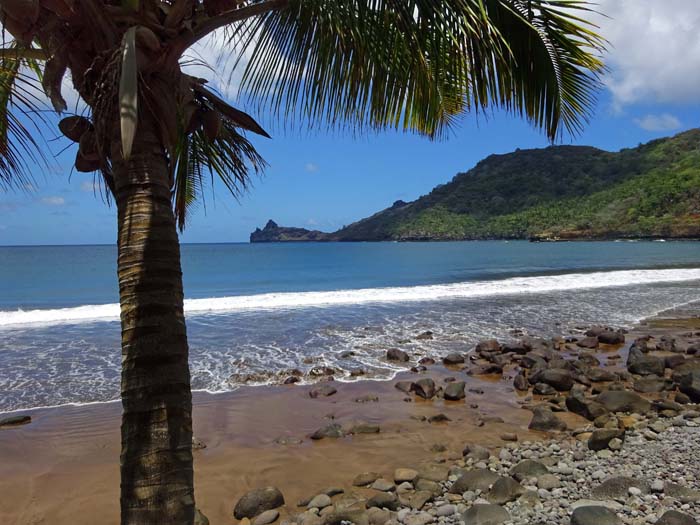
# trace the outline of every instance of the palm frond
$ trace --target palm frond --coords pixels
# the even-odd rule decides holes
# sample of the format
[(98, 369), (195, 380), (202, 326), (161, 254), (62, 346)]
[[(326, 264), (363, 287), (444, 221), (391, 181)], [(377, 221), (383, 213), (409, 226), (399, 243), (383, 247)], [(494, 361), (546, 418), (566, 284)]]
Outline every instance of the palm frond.
[(325, 126), (354, 128), (397, 128), (438, 136), (448, 130), (463, 112), (501, 106), (521, 114), (554, 139), (558, 134), (560, 121), (570, 132), (576, 132), (592, 107), (602, 65), (597, 55), (605, 44), (591, 26), (574, 15), (589, 8), (587, 2), (576, 0), (352, 0), (343, 3), (332, 0), (290, 0), (287, 9), (243, 22), (229, 30), (232, 45), (239, 42), (238, 56), (246, 56), (241, 91), (262, 110), (268, 110), (292, 124), (300, 117)]

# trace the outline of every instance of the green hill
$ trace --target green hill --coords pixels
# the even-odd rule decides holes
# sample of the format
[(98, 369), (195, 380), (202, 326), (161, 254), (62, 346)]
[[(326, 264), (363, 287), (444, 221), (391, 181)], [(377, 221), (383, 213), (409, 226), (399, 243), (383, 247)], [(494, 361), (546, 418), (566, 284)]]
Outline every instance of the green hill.
[(351, 241), (408, 240), (444, 240), (547, 237), (570, 238), (620, 238), (629, 237), (700, 238), (700, 128), (617, 152), (609, 152), (590, 147), (558, 146), (532, 150), (518, 150), (510, 154), (489, 156), (468, 172), (458, 174), (448, 183), (437, 187), (428, 194), (410, 203), (398, 201), (391, 207), (329, 235), (325, 240)]

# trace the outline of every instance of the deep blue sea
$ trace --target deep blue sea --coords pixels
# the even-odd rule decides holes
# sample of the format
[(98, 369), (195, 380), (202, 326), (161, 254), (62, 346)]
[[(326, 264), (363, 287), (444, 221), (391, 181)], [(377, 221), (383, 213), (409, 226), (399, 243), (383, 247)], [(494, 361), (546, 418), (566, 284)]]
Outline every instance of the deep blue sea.
[[(554, 335), (595, 323), (627, 326), (664, 310), (700, 300), (700, 242), (607, 242), (539, 243), (494, 241), (488, 242), (420, 243), (221, 244), (183, 245), (182, 256), (194, 389), (212, 391), (230, 391), (254, 376), (253, 383), (276, 382), (294, 367), (306, 372), (314, 366), (329, 365), (349, 377), (349, 370), (361, 366), (372, 380), (390, 378), (398, 369), (382, 360), (387, 348), (400, 347), (413, 353), (438, 356), (456, 350), (467, 351), (480, 337), (508, 338), (515, 328), (537, 335)], [(0, 412), (44, 406), (114, 400), (118, 397), (120, 359), (115, 246), (50, 246), (44, 247), (0, 247)], [(435, 332), (433, 341), (418, 341), (412, 338), (426, 329)], [(356, 354), (348, 359), (340, 356), (349, 349)]]

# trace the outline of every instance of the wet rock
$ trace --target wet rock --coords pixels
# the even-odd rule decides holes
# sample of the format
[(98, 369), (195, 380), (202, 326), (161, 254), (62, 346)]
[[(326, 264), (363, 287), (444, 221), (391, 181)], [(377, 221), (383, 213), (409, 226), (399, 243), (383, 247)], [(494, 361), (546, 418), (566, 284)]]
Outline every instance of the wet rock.
[(387, 360), (391, 361), (400, 362), (409, 362), (409, 357), (406, 352), (396, 348), (392, 348), (387, 351), (386, 356)]
[(399, 502), (397, 497), (394, 493), (386, 492), (379, 492), (370, 498), (366, 503), (366, 507), (367, 509), (375, 507), (378, 508), (382, 508), (394, 511), (398, 510), (399, 506)]
[(496, 353), (501, 351), (501, 346), (499, 342), (495, 339), (491, 339), (478, 342), (475, 348), (475, 352), (479, 354), (486, 353)]
[(651, 408), (651, 403), (637, 394), (636, 393), (623, 390), (607, 390), (596, 397), (596, 401), (611, 412), (627, 412), (632, 413), (645, 414), (649, 412)]
[(613, 439), (617, 439), (624, 440), (625, 431), (616, 429), (601, 429), (593, 431), (588, 441), (588, 449), (596, 451), (609, 448), (610, 444)]
[(319, 440), (325, 438), (339, 438), (345, 436), (342, 427), (338, 424), (332, 423), (315, 431), (310, 437), (313, 440)]
[(210, 521), (209, 520), (199, 509), (195, 509), (194, 524), (195, 525), (210, 525)]
[(409, 393), (411, 391), (413, 383), (410, 381), (399, 381), (394, 384), (395, 388), (405, 393)]
[(510, 521), (511, 517), (507, 510), (500, 506), (492, 504), (475, 504), (462, 514), (462, 520), (465, 525), (501, 525), (506, 522)]
[(593, 367), (586, 370), (585, 375), (590, 381), (595, 383), (602, 382), (607, 382), (616, 381), (618, 378), (617, 374), (609, 370), (597, 367)]
[(328, 495), (324, 494), (319, 494), (311, 499), (309, 503), (305, 506), (310, 509), (313, 508), (322, 509), (331, 505), (332, 503), (331, 499)]
[(418, 476), (418, 472), (416, 470), (408, 468), (397, 468), (394, 473), (394, 481), (398, 484), (405, 482), (411, 482), (415, 481)]
[(430, 491), (419, 490), (409, 497), (409, 503), (410, 507), (416, 510), (419, 510), (423, 508), (427, 502), (432, 500), (434, 496), (434, 493)]
[(612, 510), (602, 506), (585, 506), (575, 509), (571, 517), (571, 525), (622, 525), (622, 522)]
[(503, 505), (509, 502), (514, 501), (524, 494), (526, 489), (519, 483), (510, 477), (500, 477), (493, 485), (487, 495), (487, 499), (491, 504)]
[(521, 372), (516, 375), (513, 382), (513, 385), (516, 390), (523, 392), (529, 390), (529, 383), (525, 375)]
[(498, 474), (488, 469), (475, 469), (464, 473), (454, 482), (449, 491), (451, 494), (462, 494), (467, 491), (474, 491), (478, 490), (484, 492), (488, 490), (500, 477)]
[(680, 381), (679, 388), (681, 392), (689, 397), (689, 399), (695, 403), (700, 403), (700, 371), (694, 371), (687, 375)]
[(201, 450), (207, 448), (207, 446), (205, 442), (199, 439), (193, 435), (192, 438), (192, 450)]
[(559, 391), (569, 391), (573, 387), (574, 381), (571, 371), (560, 368), (554, 368), (550, 369), (547, 369), (536, 375), (537, 382), (539, 382), (547, 384)]
[(597, 402), (586, 398), (585, 391), (579, 388), (574, 388), (567, 397), (565, 403), (568, 410), (585, 418), (591, 421), (602, 415), (607, 414), (608, 410), (604, 406)]
[[(357, 509), (335, 509), (324, 515), (322, 525), (346, 525), (349, 523), (356, 525), (370, 525), (370, 521), (369, 517), (371, 510), (382, 510), (374, 507), (372, 509), (368, 509), (367, 512)], [(325, 510), (330, 510), (333, 508), (328, 506)]]
[[(368, 525), (385, 525), (392, 517), (392, 512), (381, 508), (373, 507), (368, 509), (366, 514), (368, 521)], [(348, 521), (357, 525), (357, 522), (353, 520), (343, 520)]]
[(633, 384), (633, 388), (636, 392), (643, 393), (656, 393), (672, 389), (673, 385), (672, 381), (654, 376), (647, 376), (636, 379)]
[(244, 518), (253, 518), (265, 511), (275, 509), (284, 505), (285, 501), (281, 492), (275, 487), (269, 486), (262, 488), (253, 490), (244, 495), (237, 503), (233, 513), (235, 518), (240, 520)]
[(700, 491), (694, 490), (673, 482), (666, 482), (664, 486), (664, 494), (668, 497), (677, 499), (684, 503), (693, 502), (700, 502)]
[(368, 423), (358, 423), (348, 428), (348, 434), (375, 434), (380, 432), (380, 426), (376, 424)]
[(290, 385), (298, 383), (300, 380), (300, 378), (296, 376), (290, 376), (286, 378), (283, 383), (285, 385)]
[(371, 486), (372, 489), (384, 492), (394, 491), (396, 487), (394, 483), (388, 480), (382, 478), (378, 478)]
[(456, 365), (464, 363), (465, 359), (463, 355), (459, 353), (451, 353), (443, 358), (443, 364), (448, 365)]
[(354, 399), (355, 403), (363, 403), (378, 402), (380, 398), (376, 395), (368, 394)]
[(373, 472), (365, 472), (357, 475), (353, 480), (352, 485), (358, 487), (362, 487), (370, 485), (380, 478), (380, 474)]
[(17, 415), (0, 419), (0, 428), (14, 427), (24, 425), (31, 423), (31, 417), (27, 415)]
[(555, 395), (557, 394), (557, 390), (551, 386), (545, 383), (538, 383), (534, 385), (533, 392), (535, 395), (548, 396)]
[(548, 468), (541, 462), (534, 460), (527, 459), (518, 463), (518, 464), (511, 468), (510, 473), (516, 480), (521, 481), (531, 478), (536, 478), (549, 473)]
[(663, 376), (665, 369), (665, 362), (664, 358), (649, 355), (634, 347), (629, 350), (627, 364), (627, 368), (630, 373), (638, 375), (650, 375)]
[(447, 400), (452, 400), (454, 401), (464, 399), (465, 395), (465, 382), (453, 382), (448, 384), (444, 391), (444, 398)]
[(627, 498), (630, 492), (630, 488), (634, 488), (639, 490), (640, 494), (645, 495), (651, 493), (651, 486), (647, 481), (623, 476), (609, 478), (593, 489), (591, 493), (594, 499), (609, 500), (614, 500), (622, 498)]
[(599, 343), (597, 337), (590, 336), (582, 339), (576, 342), (576, 345), (582, 348), (593, 349), (598, 347)]
[(549, 432), (558, 431), (565, 431), (567, 428), (566, 424), (553, 413), (551, 409), (542, 405), (532, 408), (533, 416), (528, 428), (534, 430)]
[(698, 522), (694, 518), (687, 514), (685, 514), (675, 510), (670, 510), (665, 512), (658, 521), (656, 521), (655, 525), (698, 525)]
[(309, 396), (312, 398), (327, 397), (331, 396), (337, 393), (337, 389), (332, 385), (328, 383), (324, 383), (319, 385), (312, 387), (309, 392)]
[(596, 335), (599, 342), (603, 344), (614, 345), (619, 345), (625, 343), (625, 336), (621, 332), (609, 330), (605, 330)]
[(526, 355), (529, 351), (528, 347), (521, 341), (516, 342), (512, 342), (506, 343), (502, 345), (502, 351), (505, 353), (512, 353), (518, 355)]
[(488, 460), (491, 455), (489, 449), (479, 445), (475, 444), (467, 444), (463, 450), (463, 456), (468, 459), (472, 459), (476, 461)]
[(414, 382), (411, 386), (411, 390), (417, 395), (425, 399), (430, 399), (435, 396), (436, 391), (436, 387), (434, 381), (430, 378), (424, 378)]
[(438, 413), (440, 414), (433, 415), (429, 417), (427, 421), (430, 423), (443, 423), (451, 421), (451, 420), (448, 416), (443, 413)]
[(499, 365), (491, 363), (492, 364), (483, 364), (475, 366), (469, 369), (467, 373), (470, 375), (474, 375), (478, 376), (483, 375), (503, 375), (503, 366)]
[(435, 334), (431, 331), (424, 331), (416, 336), (415, 339), (418, 340), (432, 340), (434, 335)]
[(427, 366), (434, 365), (436, 361), (433, 358), (429, 357), (423, 357), (418, 361), (419, 365)]

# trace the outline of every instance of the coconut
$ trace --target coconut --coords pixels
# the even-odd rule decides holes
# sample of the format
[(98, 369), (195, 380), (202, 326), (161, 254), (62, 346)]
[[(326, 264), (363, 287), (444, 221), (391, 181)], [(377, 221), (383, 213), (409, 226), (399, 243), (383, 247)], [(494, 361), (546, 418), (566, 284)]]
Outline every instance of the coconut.
[(40, 5), (39, 0), (2, 0), (0, 3), (3, 11), (8, 15), (14, 19), (30, 26), (37, 22), (40, 12)]
[(63, 119), (59, 122), (59, 128), (63, 135), (75, 142), (79, 142), (82, 135), (92, 129), (92, 125), (87, 118), (79, 116), (71, 116)]
[(136, 30), (136, 41), (138, 46), (147, 50), (151, 52), (155, 52), (160, 50), (161, 45), (161, 41), (153, 31), (149, 28), (143, 26), (139, 26)]
[(96, 171), (100, 168), (100, 164), (99, 160), (90, 160), (83, 157), (80, 151), (78, 151), (75, 162), (75, 166), (77, 171), (82, 172), (92, 172)]
[(219, 134), (221, 129), (222, 123), (221, 117), (217, 111), (209, 110), (203, 113), (202, 118), (202, 123), (205, 135), (211, 141), (217, 138)]
[(90, 161), (99, 160), (99, 151), (98, 151), (96, 135), (93, 130), (89, 130), (81, 135), (79, 143), (79, 152), (83, 158)]

